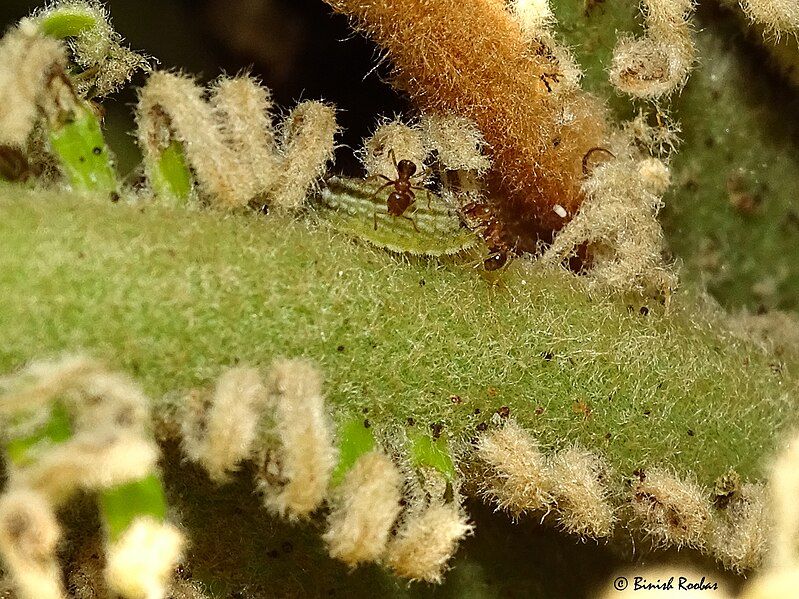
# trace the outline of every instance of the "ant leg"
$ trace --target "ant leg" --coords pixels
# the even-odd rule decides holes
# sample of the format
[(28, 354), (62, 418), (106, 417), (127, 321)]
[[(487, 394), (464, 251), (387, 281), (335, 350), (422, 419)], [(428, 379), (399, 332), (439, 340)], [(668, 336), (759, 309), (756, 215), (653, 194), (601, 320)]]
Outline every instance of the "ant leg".
[(422, 166), (422, 170), (409, 178), (411, 180), (424, 177), (428, 174), (431, 169), (425, 165), (423, 164)]
[(386, 188), (394, 184), (394, 182), (393, 181), (389, 181), (378, 188), (374, 193), (370, 195), (368, 199), (369, 201), (373, 200), (376, 196)]
[(393, 184), (396, 182), (383, 174), (375, 174), (369, 176), (365, 178), (365, 181), (373, 181), (378, 178), (390, 183)]
[(408, 216), (404, 216), (401, 218), (404, 218), (410, 221), (412, 224), (414, 228), (414, 229), (417, 233), (421, 233), (421, 232), (418, 228), (415, 221), (412, 217)]
[(430, 209), (431, 205), (431, 197), (432, 195), (428, 189), (424, 187), (420, 186), (411, 186), (411, 189), (414, 190), (421, 191), (425, 191), (427, 196), (427, 208)]
[(430, 191), (426, 187), (420, 186), (413, 186), (414, 185), (410, 186), (411, 191), (412, 190), (422, 191), (426, 192), (427, 198), (427, 205), (428, 209), (430, 208), (431, 196), (432, 195)]

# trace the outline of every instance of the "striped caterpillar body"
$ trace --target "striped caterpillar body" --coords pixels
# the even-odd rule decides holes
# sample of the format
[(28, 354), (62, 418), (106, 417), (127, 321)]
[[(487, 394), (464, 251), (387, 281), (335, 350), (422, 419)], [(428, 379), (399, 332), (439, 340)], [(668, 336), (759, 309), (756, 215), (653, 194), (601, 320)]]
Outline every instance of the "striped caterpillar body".
[(449, 206), (438, 196), (427, 190), (417, 192), (415, 202), (402, 217), (388, 214), (387, 199), (391, 188), (375, 193), (381, 185), (380, 181), (373, 182), (357, 179), (330, 177), (321, 193), (321, 204), (326, 208), (325, 219), (336, 229), (392, 252), (431, 256), (454, 255), (473, 247), (480, 241), (476, 235), (461, 225), (461, 220), (457, 210)]

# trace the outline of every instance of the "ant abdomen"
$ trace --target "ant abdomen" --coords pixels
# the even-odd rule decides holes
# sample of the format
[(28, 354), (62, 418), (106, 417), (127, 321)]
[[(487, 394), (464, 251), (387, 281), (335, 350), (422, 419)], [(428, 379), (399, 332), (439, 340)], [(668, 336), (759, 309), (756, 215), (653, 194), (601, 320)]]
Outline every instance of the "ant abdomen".
[(413, 201), (413, 196), (409, 194), (405, 194), (394, 191), (387, 197), (387, 210), (390, 215), (395, 216), (402, 216)]

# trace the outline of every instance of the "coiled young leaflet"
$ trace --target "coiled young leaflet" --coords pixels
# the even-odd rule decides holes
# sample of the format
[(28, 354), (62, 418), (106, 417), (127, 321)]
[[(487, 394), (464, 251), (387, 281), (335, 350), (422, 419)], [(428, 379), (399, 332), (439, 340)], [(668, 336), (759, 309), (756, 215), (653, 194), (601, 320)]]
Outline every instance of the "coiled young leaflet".
[(453, 255), (474, 247), (480, 241), (475, 234), (462, 226), (457, 210), (449, 206), (438, 196), (426, 190), (416, 193), (415, 202), (403, 216), (394, 216), (388, 213), (387, 200), (389, 189), (376, 193), (382, 183), (355, 179), (331, 177), (321, 192), (321, 204), (326, 207), (325, 218), (335, 229), (394, 252), (431, 256)]

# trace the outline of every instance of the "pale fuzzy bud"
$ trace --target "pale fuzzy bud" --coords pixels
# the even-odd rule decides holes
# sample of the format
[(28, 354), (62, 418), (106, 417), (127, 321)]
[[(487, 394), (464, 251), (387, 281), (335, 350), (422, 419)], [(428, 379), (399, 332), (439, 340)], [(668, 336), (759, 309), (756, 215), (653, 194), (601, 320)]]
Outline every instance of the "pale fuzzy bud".
[(397, 169), (396, 164), (402, 160), (408, 160), (417, 165), (417, 174), (421, 171), (427, 152), (424, 137), (420, 130), (405, 124), (397, 119), (381, 123), (372, 136), (364, 141), (363, 149), (360, 157), (366, 170), (368, 176), (385, 176), (392, 180), (397, 178)]
[(271, 368), (266, 385), (274, 411), (275, 430), (278, 446), (275, 450), (268, 449), (259, 476), (259, 481), (267, 508), (277, 513), (293, 519), (307, 516), (319, 506), (325, 496), (336, 455), (332, 439), (332, 428), (325, 411), (321, 388), (321, 378), (317, 369), (305, 360), (278, 360)]
[(220, 482), (227, 480), (230, 472), (251, 455), (262, 414), (267, 402), (266, 391), (258, 371), (252, 368), (238, 367), (228, 370), (220, 376), (209, 406), (203, 406), (203, 401), (188, 401), (185, 407), (181, 424), (184, 450), (189, 458), (202, 464), (213, 480)]
[(33, 362), (16, 374), (0, 378), (0, 414), (9, 415), (19, 412), (41, 408), (57, 397), (68, 391), (79, 387), (88, 375), (104, 371), (101, 363), (84, 356), (68, 356), (58, 360)]
[(32, 17), (23, 21), (25, 25), (34, 24), (54, 13), (80, 15), (87, 17), (93, 21), (93, 26), (85, 29), (69, 40), (69, 44), (74, 60), (82, 69), (82, 76), (75, 81), (78, 92), (83, 96), (100, 97), (108, 95), (117, 90), (132, 77), (133, 73), (139, 70), (148, 71), (150, 67), (148, 58), (132, 51), (122, 45), (122, 36), (112, 28), (108, 12), (98, 0), (60, 0), (35, 13)]
[(799, 3), (795, 0), (741, 0), (741, 6), (751, 20), (762, 25), (766, 31), (779, 37), (782, 34), (799, 34)]
[(540, 42), (545, 45), (549, 53), (558, 65), (557, 81), (552, 81), (550, 84), (554, 93), (561, 93), (567, 91), (577, 91), (580, 87), (580, 83), (583, 76), (583, 72), (574, 55), (571, 49), (561, 43), (552, 34), (545, 34), (540, 37)]
[(19, 599), (61, 599), (65, 597), (61, 582), (61, 573), (57, 558), (57, 545), (60, 535), (60, 531), (52, 506), (40, 495), (29, 490), (17, 489), (9, 492), (0, 499), (0, 552), (4, 565), (11, 577), (18, 593)]
[(533, 438), (513, 421), (508, 421), (502, 429), (491, 431), (480, 436), (477, 448), (477, 456), (489, 467), (480, 488), (482, 495), (516, 516), (529, 511), (548, 510), (553, 502), (553, 489), (549, 478), (546, 458)]
[(620, 39), (614, 51), (610, 74), (611, 83), (625, 93), (642, 98), (655, 98), (672, 92), (684, 86), (694, 61), (695, 49), (689, 19), (694, 7), (692, 0), (644, 0), (644, 8), (646, 35), (637, 39), (627, 36)]
[(124, 374), (99, 371), (90, 373), (83, 377), (75, 391), (67, 394), (73, 400), (74, 426), (78, 429), (107, 428), (134, 432), (143, 436), (148, 436), (149, 418), (149, 401), (137, 383)]
[(378, 560), (385, 551), (391, 529), (401, 509), (400, 505), (403, 477), (389, 457), (379, 451), (373, 451), (360, 457), (348, 472), (340, 486), (336, 489), (328, 522), (328, 529), (323, 536), (328, 546), (329, 554), (353, 567), (360, 563)]
[(239, 156), (225, 144), (225, 137), (216, 119), (214, 108), (203, 99), (204, 91), (191, 78), (173, 73), (154, 72), (140, 93), (137, 115), (139, 144), (146, 158), (145, 164), (154, 164), (173, 138), (180, 142), (202, 188), (218, 205), (231, 208), (244, 206), (256, 194), (256, 186), (246, 167), (247, 156)]
[(637, 173), (635, 161), (626, 156), (610, 160), (594, 167), (583, 187), (587, 196), (575, 217), (560, 231), (541, 259), (543, 264), (559, 265), (585, 243), (594, 259), (589, 273), (591, 280), (602, 286), (621, 291), (657, 286), (667, 273), (663, 260), (663, 231), (656, 217), (662, 205), (661, 198), (650, 191), (651, 183)]
[(94, 490), (107, 488), (143, 478), (155, 469), (159, 453), (158, 448), (153, 441), (144, 439), (137, 433), (106, 428), (79, 432), (68, 441), (51, 448), (30, 465), (22, 469), (13, 469), (10, 474), (10, 484), (15, 487), (23, 487), (38, 491), (55, 504), (61, 504), (73, 493), (79, 489)]
[(216, 119), (220, 123), (226, 144), (249, 166), (247, 176), (255, 180), (258, 193), (267, 191), (276, 181), (280, 173), (271, 116), (272, 102), (269, 91), (250, 77), (238, 77), (234, 78), (220, 78), (211, 89), (211, 101), (217, 113)]
[(512, 13), (521, 28), (523, 34), (528, 43), (536, 47), (536, 52), (547, 55), (558, 67), (557, 73), (549, 74), (547, 81), (548, 89), (555, 93), (566, 91), (573, 91), (578, 89), (583, 73), (570, 49), (559, 42), (553, 35), (553, 31), (556, 21), (548, 0), (515, 0), (512, 6)]
[(75, 420), (75, 428), (112, 426), (132, 430), (142, 430), (148, 421), (148, 400), (137, 384), (124, 374), (107, 372), (102, 364), (87, 357), (78, 355), (66, 357), (58, 360), (34, 362), (17, 374), (0, 379), (0, 390), (5, 390), (0, 403), (0, 413), (22, 412), (49, 404), (55, 397), (64, 400)]
[(473, 171), (477, 174), (482, 174), (490, 168), (490, 160), (482, 151), (486, 144), (481, 133), (474, 122), (466, 118), (453, 114), (424, 114), (421, 120), (420, 129), (429, 150), (437, 152), (438, 160), (447, 170)]
[(513, 7), (513, 12), (522, 29), (523, 33), (530, 39), (540, 38), (541, 34), (547, 32), (555, 23), (555, 17), (549, 4), (549, 0), (515, 0)]
[(684, 546), (699, 547), (704, 545), (711, 517), (710, 504), (704, 491), (694, 482), (680, 478), (664, 469), (654, 468), (645, 472), (643, 480), (633, 483), (631, 504), (634, 517), (639, 520), (643, 530), (651, 536), (656, 543), (666, 546)]
[(671, 175), (670, 171), (663, 161), (657, 158), (647, 158), (637, 163), (638, 175), (646, 188), (649, 192), (657, 196), (662, 196), (668, 189), (671, 183)]
[(389, 543), (384, 562), (398, 575), (413, 581), (422, 581), (432, 583), (441, 583), (449, 561), (456, 551), (461, 540), (473, 531), (473, 526), (469, 524), (465, 515), (455, 502), (447, 504), (435, 503), (408, 514), (396, 537)]
[(681, 132), (680, 123), (673, 118), (671, 114), (658, 106), (652, 115), (641, 111), (632, 119), (624, 123), (624, 131), (631, 143), (653, 155), (666, 156), (672, 153), (679, 147), (681, 140), (679, 136)]
[(321, 102), (308, 101), (300, 104), (292, 111), (282, 125), (281, 136), (281, 175), (269, 194), (271, 205), (284, 209), (296, 209), (302, 206), (310, 190), (325, 172), (328, 163), (332, 160), (335, 147), (335, 136), (338, 131), (334, 108)]
[(751, 571), (760, 566), (766, 551), (768, 532), (767, 494), (764, 485), (744, 484), (736, 495), (723, 510), (723, 516), (714, 521), (711, 537), (711, 548), (715, 556), (728, 568), (741, 572)]
[(149, 517), (140, 517), (134, 521), (121, 537), (109, 545), (107, 552), (106, 578), (111, 589), (126, 599), (165, 599), (168, 586), (174, 569), (180, 557), (184, 543), (183, 535), (171, 524), (159, 522)]
[(560, 525), (570, 533), (592, 538), (608, 537), (612, 532), (615, 519), (614, 511), (608, 499), (608, 489), (605, 483), (607, 475), (607, 467), (598, 456), (584, 449), (575, 446), (558, 452), (551, 460), (550, 475), (555, 494), (557, 509), (560, 515)]
[(28, 25), (11, 31), (0, 40), (0, 145), (24, 147), (33, 128), (40, 115), (39, 106), (47, 89), (52, 72), (66, 69), (66, 50), (60, 42), (40, 35), (34, 26)]

